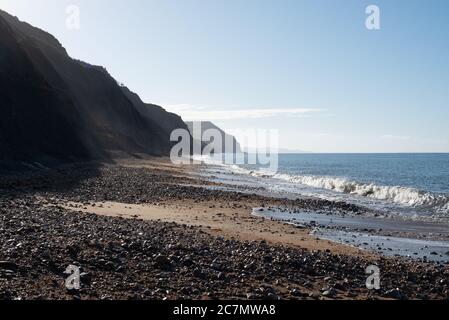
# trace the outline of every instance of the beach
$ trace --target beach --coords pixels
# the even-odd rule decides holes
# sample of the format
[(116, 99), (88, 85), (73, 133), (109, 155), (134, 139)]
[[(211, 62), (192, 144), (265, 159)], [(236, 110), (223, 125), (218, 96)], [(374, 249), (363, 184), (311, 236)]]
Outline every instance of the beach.
[[(447, 299), (449, 291), (447, 264), (385, 255), (375, 251), (318, 237), (310, 223), (294, 224), (253, 214), (277, 208), (320, 212), (324, 210), (352, 216), (360, 215), (365, 209), (349, 203), (307, 198), (301, 199), (274, 197), (258, 192), (231, 190), (218, 182), (204, 179), (198, 173), (204, 165), (173, 166), (168, 159), (118, 160), (110, 164), (86, 163), (36, 171), (22, 175), (8, 174), (2, 177), (0, 185), (0, 247), (0, 298), (6, 299), (274, 299)], [(69, 291), (65, 285), (65, 270), (70, 264), (81, 268), (81, 289)], [(379, 266), (381, 277), (381, 289), (369, 290), (366, 286), (366, 268), (373, 265)]]

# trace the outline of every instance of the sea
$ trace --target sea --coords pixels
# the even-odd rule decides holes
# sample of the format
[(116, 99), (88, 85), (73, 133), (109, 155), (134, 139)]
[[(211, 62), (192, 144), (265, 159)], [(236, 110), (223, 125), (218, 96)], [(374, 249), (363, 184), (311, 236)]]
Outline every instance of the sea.
[(243, 164), (237, 165), (232, 163), (226, 164), (217, 157), (201, 157), (202, 161), (211, 165), (209, 172), (209, 177), (223, 183), (238, 186), (245, 185), (264, 189), (268, 192), (279, 195), (318, 198), (334, 201), (343, 201), (394, 215), (399, 215), (405, 218), (417, 220), (428, 220), (449, 221), (449, 154), (412, 153), (408, 154), (278, 154), (276, 170), (268, 170), (267, 166)]
[(331, 209), (323, 211), (319, 209), (303, 209), (268, 207), (253, 208), (253, 215), (294, 225), (310, 226), (315, 237), (354, 246), (363, 250), (374, 251), (387, 256), (395, 256), (439, 263), (449, 263), (449, 154), (427, 154), (279, 154), (275, 165), (239, 164), (224, 160), (226, 156), (220, 155), (195, 157), (207, 165), (202, 167), (199, 173), (204, 178), (219, 183), (217, 188), (268, 195), (274, 197), (297, 199), (322, 199), (353, 204), (363, 209), (357, 214), (343, 213)]

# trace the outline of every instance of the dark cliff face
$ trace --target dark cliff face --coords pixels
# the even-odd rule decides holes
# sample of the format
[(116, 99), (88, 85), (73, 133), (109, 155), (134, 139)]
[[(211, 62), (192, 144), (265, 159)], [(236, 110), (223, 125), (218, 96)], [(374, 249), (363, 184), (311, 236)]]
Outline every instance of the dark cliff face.
[(153, 104), (148, 104), (143, 102), (137, 94), (131, 91), (126, 87), (121, 86), (121, 88), (126, 97), (130, 100), (141, 115), (147, 120), (153, 122), (159, 126), (162, 131), (161, 133), (166, 135), (170, 135), (174, 130), (181, 128), (188, 130), (187, 126), (184, 122), (181, 117), (173, 113), (170, 113), (161, 107)]
[(180, 117), (169, 113), (160, 107), (143, 103), (138, 96), (127, 89), (119, 86), (105, 69), (72, 59), (58, 41), (48, 33), (24, 23), (0, 10), (0, 160), (31, 161), (44, 161), (49, 159), (70, 160), (106, 158), (116, 152), (128, 154), (142, 153), (150, 155), (168, 155), (171, 149), (170, 136), (171, 131), (178, 128), (188, 129)]

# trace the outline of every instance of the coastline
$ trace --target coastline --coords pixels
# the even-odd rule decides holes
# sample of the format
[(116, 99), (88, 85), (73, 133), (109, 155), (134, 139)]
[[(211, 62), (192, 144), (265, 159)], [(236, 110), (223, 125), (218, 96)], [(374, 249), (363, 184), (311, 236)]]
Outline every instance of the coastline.
[[(305, 226), (301, 227), (252, 215), (253, 208), (273, 206), (317, 210), (334, 205), (336, 210), (355, 211), (360, 209), (349, 204), (310, 199), (288, 199), (272, 198), (252, 193), (217, 190), (204, 187), (218, 185), (202, 179), (191, 172), (196, 167), (178, 167), (171, 165), (167, 159), (121, 160), (109, 165), (74, 165), (43, 172), (31, 179), (13, 178), (2, 179), (0, 196), (2, 215), (1, 225), (2, 249), (0, 253), (0, 295), (6, 299), (181, 299), (402, 299), (448, 299), (448, 271), (444, 266), (395, 258), (388, 258), (372, 252), (326, 240), (321, 240), (311, 235), (312, 228)], [(70, 264), (81, 265), (84, 274), (80, 291), (67, 291), (64, 286), (64, 270)], [(365, 269), (375, 263), (382, 270), (382, 285), (380, 290), (372, 291), (365, 288)]]

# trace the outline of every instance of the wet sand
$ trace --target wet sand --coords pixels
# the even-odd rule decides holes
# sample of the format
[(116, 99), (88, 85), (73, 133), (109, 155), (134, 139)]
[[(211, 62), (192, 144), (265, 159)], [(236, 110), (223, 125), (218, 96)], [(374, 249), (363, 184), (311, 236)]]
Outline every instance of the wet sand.
[(254, 216), (272, 219), (290, 224), (303, 226), (312, 229), (315, 237), (321, 239), (325, 239), (363, 249), (383, 255), (400, 257), (445, 263), (449, 262), (449, 225), (440, 223), (425, 222), (393, 218), (345, 215), (338, 215), (330, 213), (325, 214), (321, 213), (301, 211), (292, 211), (280, 208), (256, 208), (252, 211)]
[(242, 241), (266, 241), (273, 244), (278, 244), (304, 248), (310, 250), (330, 250), (335, 253), (349, 255), (353, 254), (373, 259), (374, 255), (369, 252), (350, 246), (338, 244), (334, 241), (321, 240), (311, 234), (309, 228), (302, 228), (253, 216), (251, 203), (240, 204), (236, 203), (230, 205), (226, 203), (220, 203), (216, 201), (198, 203), (194, 201), (185, 200), (161, 205), (138, 205), (113, 202), (83, 204), (79, 203), (69, 203), (63, 206), (69, 210), (76, 210), (82, 212), (114, 217), (131, 218), (154, 221), (171, 222), (199, 227), (206, 232), (215, 236), (221, 236), (227, 239), (236, 239)]

